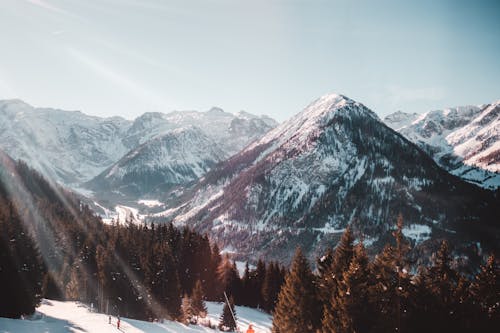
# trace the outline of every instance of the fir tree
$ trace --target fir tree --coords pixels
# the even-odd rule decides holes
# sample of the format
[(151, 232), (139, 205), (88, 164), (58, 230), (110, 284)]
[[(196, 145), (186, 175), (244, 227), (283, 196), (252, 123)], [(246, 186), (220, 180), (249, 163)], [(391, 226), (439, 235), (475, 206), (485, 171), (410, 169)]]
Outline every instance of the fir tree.
[(470, 293), (475, 306), (478, 308), (479, 321), (484, 323), (483, 331), (500, 327), (500, 271), (494, 256), (493, 254), (488, 257), (486, 264), (482, 265), (471, 286)]
[(197, 280), (191, 296), (191, 304), (194, 316), (204, 318), (207, 314), (207, 310), (206, 305), (204, 299), (204, 295), (201, 282), (200, 280)]
[(267, 268), (263, 286), (262, 291), (264, 303), (264, 310), (269, 312), (273, 312), (276, 304), (281, 287), (284, 282), (284, 275), (278, 263), (271, 262)]
[(223, 311), (220, 318), (219, 326), (218, 326), (221, 331), (235, 331), (237, 327), (236, 320), (235, 322), (236, 316), (236, 315), (233, 297), (231, 296), (229, 299), (229, 305), (226, 301), (223, 308)]
[[(319, 275), (318, 278), (318, 294), (322, 309), (330, 304), (331, 300), (336, 298), (338, 295), (338, 287), (341, 280), (342, 282), (343, 273), (348, 269), (354, 253), (354, 240), (351, 229), (348, 225), (334, 251), (329, 248), (323, 257), (317, 262)], [(320, 318), (322, 318), (322, 314), (320, 314)]]
[(56, 272), (52, 271), (50, 271), (45, 274), (42, 286), (42, 293), (44, 298), (48, 298), (54, 300), (64, 300), (64, 296), (62, 292), (62, 286), (59, 282), (56, 275)]
[(373, 283), (371, 283), (369, 290), (369, 297), (370, 303), (374, 305), (377, 315), (377, 319), (374, 325), (378, 330), (387, 331), (402, 331), (407, 323), (407, 318), (410, 308), (409, 304), (411, 300), (410, 295), (413, 288), (411, 281), (411, 277), (408, 273), (409, 268), (406, 257), (409, 250), (409, 246), (405, 240), (402, 232), (403, 228), (403, 221), (400, 214), (397, 223), (397, 230), (393, 233), (396, 243), (396, 247), (387, 244), (379, 255), (377, 255), (371, 267), (373, 274)]
[(235, 263), (232, 263), (227, 254), (220, 264), (217, 271), (217, 276), (220, 282), (220, 288), (222, 288), (220, 293), (222, 296), (224, 292), (239, 301), (239, 294), (241, 289), (240, 284), (240, 280), (237, 269)]
[(361, 243), (355, 247), (355, 253), (347, 271), (343, 273), (343, 278), (338, 287), (338, 293), (333, 295), (326, 307), (325, 305), (322, 323), (322, 331), (326, 333), (335, 332), (367, 332), (371, 327), (371, 319), (373, 314), (370, 308), (368, 300), (369, 275), (368, 260), (363, 244)]
[(79, 299), (80, 291), (79, 270), (77, 268), (73, 268), (71, 272), (70, 279), (69, 283), (66, 286), (65, 291), (65, 295), (67, 300), (77, 300)]
[(433, 264), (430, 268), (422, 270), (420, 281), (420, 287), (421, 295), (419, 308), (421, 309), (418, 315), (420, 318), (420, 329), (432, 332), (447, 330), (455, 331), (461, 328), (459, 326), (460, 319), (453, 310), (457, 303), (455, 297), (458, 284), (460, 277), (455, 270), (451, 267), (452, 260), (447, 241), (443, 241), (439, 249), (433, 256)]
[(194, 313), (191, 299), (185, 293), (182, 299), (181, 309), (182, 313), (182, 321), (186, 324), (188, 324), (192, 322), (194, 315)]
[(279, 294), (273, 320), (273, 326), (272, 331), (275, 333), (304, 333), (315, 332), (319, 325), (318, 313), (320, 313), (319, 303), (316, 296), (315, 283), (315, 278), (310, 269), (309, 265), (300, 248), (298, 248), (295, 255), (289, 274), (285, 277), (285, 282)]

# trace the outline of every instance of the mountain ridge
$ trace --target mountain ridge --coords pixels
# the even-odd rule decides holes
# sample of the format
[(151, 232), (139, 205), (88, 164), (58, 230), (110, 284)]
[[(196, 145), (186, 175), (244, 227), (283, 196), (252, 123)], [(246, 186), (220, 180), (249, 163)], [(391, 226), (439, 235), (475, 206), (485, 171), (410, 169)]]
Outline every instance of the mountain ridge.
[(132, 121), (119, 117), (104, 118), (87, 115), (79, 111), (68, 111), (46, 108), (36, 108), (21, 100), (2, 100), (0, 104), (0, 146), (15, 159), (23, 159), (47, 177), (75, 189), (80, 187), (81, 183), (87, 182), (115, 163), (132, 150), (156, 136), (160, 136), (174, 129), (194, 125), (198, 126), (230, 155), (236, 152), (244, 146), (277, 124), (274, 120), (266, 116), (256, 116), (246, 113), (240, 116), (220, 110), (216, 112), (182, 111), (175, 111), (167, 113), (153, 112), (145, 113)]
[[(484, 243), (495, 244), (483, 231), (491, 227), (496, 228), (489, 215), (494, 209), (492, 193), (467, 184), (442, 169), (421, 149), (382, 123), (378, 116), (362, 104), (336, 94), (328, 94), (316, 100), (299, 113), (211, 171), (198, 183), (177, 198), (177, 205), (170, 205), (166, 211), (156, 214), (157, 218), (170, 220), (179, 225), (189, 225), (202, 232), (207, 232), (224, 246), (238, 250), (242, 256), (266, 256), (287, 258), (295, 246), (300, 244), (312, 257), (328, 244), (333, 245), (346, 226), (354, 223), (370, 244), (380, 244), (392, 231), (390, 222), (401, 212), (409, 223), (406, 233), (420, 243), (427, 241), (432, 242), (431, 236), (458, 233), (470, 245), (474, 237), (486, 237)], [(473, 220), (483, 221), (470, 236), (460, 230), (470, 229)], [(481, 212), (479, 205), (486, 205), (487, 209)], [(415, 236), (415, 230), (423, 231)], [(465, 207), (472, 207), (468, 212)]]
[[(477, 106), (464, 106), (440, 110), (430, 111), (416, 117), (406, 114), (412, 121), (402, 127), (394, 118), (395, 114), (387, 116), (384, 120), (387, 125), (396, 130), (426, 151), (443, 168), (467, 181), (486, 188), (493, 189), (500, 187), (500, 102), (489, 104), (484, 104)], [(402, 116), (402, 112), (396, 116)]]

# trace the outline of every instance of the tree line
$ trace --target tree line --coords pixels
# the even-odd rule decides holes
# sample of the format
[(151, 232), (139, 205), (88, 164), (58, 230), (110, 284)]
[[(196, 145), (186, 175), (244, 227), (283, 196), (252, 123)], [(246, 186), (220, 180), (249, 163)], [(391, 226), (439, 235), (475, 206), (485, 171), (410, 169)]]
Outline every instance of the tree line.
[(314, 274), (300, 248), (296, 252), (290, 271), (280, 292), (273, 319), (273, 333), (299, 333), (317, 332), (332, 333), (375, 332), (496, 332), (500, 326), (500, 271), (494, 255), (490, 256), (474, 277), (468, 278), (454, 269), (454, 261), (447, 242), (443, 241), (438, 251), (433, 254), (431, 266), (413, 267), (408, 257), (410, 246), (402, 234), (403, 221), (399, 216), (393, 244), (387, 244), (379, 254), (372, 260), (368, 258), (362, 241), (356, 242), (350, 228), (347, 228), (335, 250), (329, 248), (323, 256), (317, 260), (317, 270)]
[[(13, 318), (32, 313), (43, 297), (62, 300), (78, 300), (95, 306), (99, 311), (140, 319), (170, 318), (190, 323), (205, 314), (204, 300), (223, 301), (226, 291), (234, 311), (234, 304), (260, 308), (273, 314), (273, 332), (403, 332), (442, 331), (467, 332), (473, 330), (488, 332), (500, 327), (500, 277), (497, 259), (492, 255), (473, 276), (466, 276), (457, 271), (451, 251), (445, 241), (433, 256), (432, 265), (416, 267), (409, 258), (410, 246), (402, 234), (402, 217), (398, 221), (393, 241), (371, 260), (367, 255), (362, 240), (356, 240), (348, 227), (335, 249), (329, 249), (317, 260), (314, 272), (299, 249), (289, 270), (275, 262), (267, 263), (261, 260), (253, 267), (247, 266), (241, 278), (235, 263), (205, 236), (187, 228), (177, 229), (171, 224), (138, 225), (129, 223), (107, 225), (75, 196), (46, 182), (41, 176), (22, 163), (17, 163), (15, 168), (0, 169), (0, 296), (0, 316)], [(219, 328), (230, 329), (235, 327), (230, 310), (226, 305)], [(14, 179), (17, 183), (9, 184), (8, 179)]]
[(203, 312), (199, 300), (222, 301), (224, 291), (233, 299), (235, 304), (256, 307), (272, 312), (286, 272), (283, 266), (273, 262), (267, 264), (260, 260), (254, 269), (246, 268), (244, 275), (240, 277), (235, 262), (221, 253), (217, 245), (210, 243), (208, 236), (200, 234), (188, 228), (179, 229), (170, 224), (136, 225), (127, 220), (122, 223), (104, 224), (100, 218), (74, 195), (50, 184), (38, 173), (20, 161), (13, 166), (0, 169), (0, 295), (0, 316), (13, 318), (32, 313), (43, 297), (59, 300), (76, 300), (91, 304), (99, 311), (145, 320), (164, 318), (179, 320), (191, 320), (182, 310), (183, 297), (194, 305), (196, 316)]

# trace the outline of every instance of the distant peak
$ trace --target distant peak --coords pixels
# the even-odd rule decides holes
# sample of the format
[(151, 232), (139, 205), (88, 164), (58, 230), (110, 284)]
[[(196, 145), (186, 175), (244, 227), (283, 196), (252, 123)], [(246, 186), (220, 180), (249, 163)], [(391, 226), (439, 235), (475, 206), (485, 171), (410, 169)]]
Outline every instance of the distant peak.
[(219, 107), (214, 107), (216, 106), (212, 107), (209, 111), (206, 112), (213, 114), (224, 114), (225, 112), (224, 110)]
[(14, 98), (16, 99), (10, 99), (0, 100), (0, 105), (13, 105), (26, 107), (33, 108), (33, 106), (20, 99)]
[[(343, 110), (343, 113), (347, 112), (346, 114), (355, 109), (350, 108), (346, 108), (346, 106), (353, 105), (357, 105), (361, 106), (361, 104), (343, 95), (336, 93), (330, 93), (320, 97), (307, 106), (303, 112), (302, 111), (303, 116), (310, 118), (321, 118), (327, 115), (332, 115), (339, 110)], [(373, 117), (374, 113), (370, 110), (364, 106), (361, 108), (355, 108), (358, 112), (362, 111), (364, 113), (368, 114)]]
[(326, 111), (341, 108), (347, 104), (351, 104), (355, 102), (347, 97), (343, 95), (336, 93), (330, 93), (322, 96), (317, 99), (310, 104), (305, 110), (321, 110)]

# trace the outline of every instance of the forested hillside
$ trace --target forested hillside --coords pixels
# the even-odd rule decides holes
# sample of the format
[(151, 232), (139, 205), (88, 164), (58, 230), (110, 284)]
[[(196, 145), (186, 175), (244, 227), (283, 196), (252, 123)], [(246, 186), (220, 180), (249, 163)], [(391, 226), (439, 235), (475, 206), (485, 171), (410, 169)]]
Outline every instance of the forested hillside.
[(217, 246), (210, 243), (206, 235), (197, 234), (188, 228), (177, 229), (170, 225), (107, 225), (73, 195), (49, 184), (37, 173), (22, 163), (17, 163), (2, 155), (0, 191), (0, 259), (0, 282), (1, 296), (0, 316), (15, 317), (33, 312), (42, 297), (63, 300), (78, 300), (95, 306), (100, 311), (141, 319), (160, 318), (182, 319), (181, 300), (183, 295), (191, 296), (198, 280), (201, 288), (197, 296), (203, 300), (221, 300), (224, 291), (233, 296), (237, 303), (272, 310), (285, 274), (285, 269), (277, 264), (260, 262), (254, 270), (247, 270), (241, 279), (235, 264), (226, 256), (222, 256)]
[(400, 216), (392, 241), (372, 260), (367, 256), (362, 240), (356, 239), (350, 228), (346, 230), (335, 250), (329, 249), (317, 262), (317, 272), (313, 273), (302, 251), (297, 250), (289, 273), (280, 292), (274, 316), (273, 333), (289, 332), (304, 333), (322, 332), (326, 333), (343, 332), (496, 332), (500, 324), (500, 272), (495, 256), (491, 255), (473, 276), (464, 275), (455, 269), (457, 263), (447, 242), (443, 241), (439, 250), (432, 255), (432, 264), (428, 266), (416, 266), (408, 256), (410, 246), (403, 234), (403, 221)]

